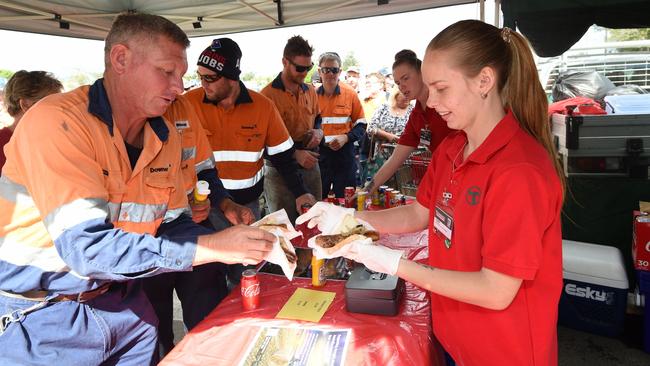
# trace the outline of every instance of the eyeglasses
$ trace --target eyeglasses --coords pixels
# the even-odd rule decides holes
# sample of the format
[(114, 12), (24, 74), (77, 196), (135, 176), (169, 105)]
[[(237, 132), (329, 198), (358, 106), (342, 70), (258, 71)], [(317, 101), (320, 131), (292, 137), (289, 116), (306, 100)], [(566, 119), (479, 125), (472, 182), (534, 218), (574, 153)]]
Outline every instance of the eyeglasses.
[(210, 84), (218, 81), (224, 76), (216, 74), (212, 75), (203, 75), (198, 72), (197, 73), (197, 74), (200, 80)]
[(313, 66), (314, 65), (313, 62), (309, 66), (301, 65), (297, 64), (290, 59), (287, 58), (290, 64), (294, 66), (297, 72), (301, 73), (309, 71)]
[(337, 74), (342, 70), (338, 67), (320, 67), (320, 70), (325, 74), (329, 73), (336, 74)]

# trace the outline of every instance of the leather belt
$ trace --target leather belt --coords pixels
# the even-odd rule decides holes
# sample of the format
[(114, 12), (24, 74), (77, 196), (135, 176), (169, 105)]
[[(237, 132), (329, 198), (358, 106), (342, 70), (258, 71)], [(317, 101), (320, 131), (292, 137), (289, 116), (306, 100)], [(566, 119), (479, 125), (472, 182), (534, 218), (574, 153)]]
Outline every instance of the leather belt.
[(39, 302), (46, 301), (54, 302), (69, 301), (74, 301), (82, 303), (89, 301), (109, 291), (112, 284), (110, 282), (102, 285), (93, 290), (79, 293), (77, 294), (61, 294), (53, 298), (48, 299), (47, 297), (49, 296), (47, 291), (29, 291), (22, 293), (15, 293), (3, 291), (0, 290), (0, 294), (9, 297)]

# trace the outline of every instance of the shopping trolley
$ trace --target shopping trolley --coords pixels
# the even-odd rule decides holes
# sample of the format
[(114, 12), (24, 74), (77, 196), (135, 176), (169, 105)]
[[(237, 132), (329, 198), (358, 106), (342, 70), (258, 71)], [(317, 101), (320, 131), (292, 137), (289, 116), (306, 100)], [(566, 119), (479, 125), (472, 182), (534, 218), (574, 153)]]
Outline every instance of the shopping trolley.
[(410, 177), (403, 180), (403, 183), (399, 186), (402, 193), (408, 196), (415, 196), (418, 186), (425, 175), (432, 158), (432, 154), (428, 149), (420, 147), (409, 156), (404, 163), (404, 167), (406, 167), (408, 172), (410, 172)]

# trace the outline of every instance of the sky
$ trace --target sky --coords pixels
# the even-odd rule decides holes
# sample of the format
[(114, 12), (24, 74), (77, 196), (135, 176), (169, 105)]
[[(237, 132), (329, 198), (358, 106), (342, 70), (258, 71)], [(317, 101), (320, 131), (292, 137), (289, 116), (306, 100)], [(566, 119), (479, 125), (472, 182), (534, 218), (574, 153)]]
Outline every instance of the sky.
[[(224, 35), (236, 41), (242, 50), (241, 68), (243, 73), (252, 72), (258, 75), (272, 76), (281, 70), (282, 51), (287, 40), (294, 35), (302, 35), (315, 48), (314, 59), (322, 52), (335, 51), (343, 57), (352, 51), (360, 63), (364, 74), (378, 70), (383, 67), (390, 67), (395, 53), (406, 48), (414, 50), (420, 58), (430, 40), (445, 27), (461, 19), (477, 19), (479, 15), (479, 4), (469, 4), (407, 13), (294, 27), (287, 27), (268, 30)], [(103, 69), (103, 41), (96, 41), (25, 33), (0, 30), (0, 43), (4, 49), (0, 59), (0, 69), (16, 70), (46, 70), (54, 73), (56, 77), (63, 79), (80, 72), (89, 73), (101, 73)], [(188, 72), (194, 72), (197, 59), (202, 50), (209, 46), (214, 36), (191, 38), (191, 45), (188, 51)], [(493, 24), (493, 2), (489, 1), (486, 7), (486, 21)]]

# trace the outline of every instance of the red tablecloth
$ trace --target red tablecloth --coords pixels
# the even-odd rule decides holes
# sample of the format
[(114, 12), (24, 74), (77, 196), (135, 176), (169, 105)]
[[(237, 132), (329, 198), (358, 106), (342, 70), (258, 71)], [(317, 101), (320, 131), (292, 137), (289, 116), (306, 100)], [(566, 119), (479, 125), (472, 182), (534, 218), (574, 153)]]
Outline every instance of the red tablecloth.
[[(336, 292), (335, 299), (319, 323), (278, 319), (273, 318), (298, 287), (311, 288), (311, 279), (297, 278), (291, 283), (285, 277), (260, 273), (261, 291), (260, 308), (250, 311), (243, 311), (238, 287), (234, 289), (206, 319), (188, 333), (185, 337), (159, 365), (235, 365), (240, 362), (249, 344), (255, 337), (261, 326), (299, 326), (303, 327), (352, 329), (350, 343), (346, 358), (346, 365), (432, 365), (443, 364), (432, 334), (428, 293), (407, 282), (399, 314), (393, 317), (351, 313), (345, 309), (344, 281), (329, 281), (319, 290)], [(403, 235), (384, 235), (380, 242), (385, 245), (407, 251), (409, 258), (422, 261), (428, 256), (426, 231)]]

